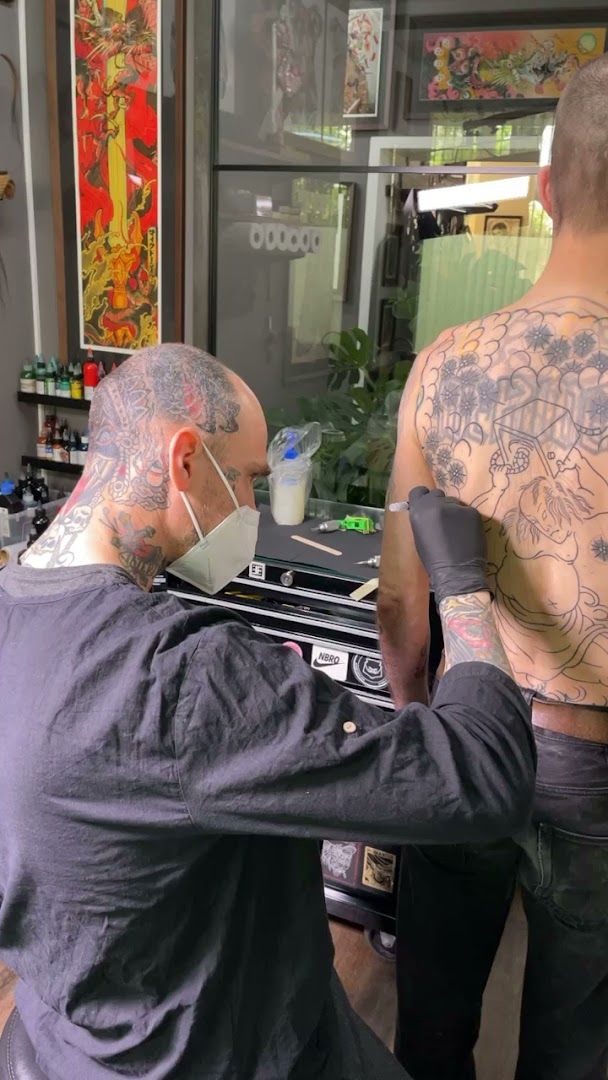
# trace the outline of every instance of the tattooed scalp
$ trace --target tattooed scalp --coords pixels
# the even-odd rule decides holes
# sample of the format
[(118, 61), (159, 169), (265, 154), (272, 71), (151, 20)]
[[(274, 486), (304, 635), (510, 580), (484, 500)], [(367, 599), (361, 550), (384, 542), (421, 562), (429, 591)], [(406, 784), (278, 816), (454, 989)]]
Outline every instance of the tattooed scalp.
[(145, 349), (131, 357), (96, 389), (90, 412), (90, 434), (89, 465), (112, 502), (137, 505), (146, 510), (161, 509), (167, 505), (169, 479), (167, 463), (164, 459), (163, 423), (194, 423), (203, 433), (213, 436), (228, 435), (238, 432), (240, 405), (227, 368), (208, 354), (186, 345), (176, 344)]
[[(169, 468), (167, 448), (172, 425), (196, 425), (211, 446), (239, 431), (240, 406), (236, 381), (231, 372), (212, 356), (186, 345), (178, 344), (145, 349), (129, 358), (97, 387), (90, 411), (90, 446), (87, 466), (82, 478), (61, 514), (28, 554), (26, 561), (56, 567), (73, 565), (77, 543), (92, 524), (94, 513), (103, 507), (102, 519), (111, 547), (117, 552), (121, 564), (139, 585), (147, 588), (164, 559), (153, 524), (133, 520), (140, 514), (161, 511), (169, 505)], [(228, 481), (234, 486), (239, 476), (237, 469), (227, 468)], [(216, 455), (222, 459), (225, 446), (215, 446)]]

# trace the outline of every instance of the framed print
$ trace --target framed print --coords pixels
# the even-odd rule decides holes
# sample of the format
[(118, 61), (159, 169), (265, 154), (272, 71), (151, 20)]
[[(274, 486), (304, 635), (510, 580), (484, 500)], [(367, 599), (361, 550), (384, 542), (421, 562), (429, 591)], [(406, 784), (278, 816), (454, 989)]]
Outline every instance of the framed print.
[(564, 26), (557, 28), (537, 28), (532, 26), (512, 29), (439, 30), (423, 33), (419, 92), (420, 102), (447, 101), (451, 103), (494, 100), (536, 101), (540, 99), (553, 100), (558, 98), (573, 75), (578, 69), (603, 54), (606, 46), (606, 28)]
[(344, 46), (347, 29), (347, 21), (346, 0), (289, 0), (280, 5), (272, 22), (270, 35), (271, 103), (258, 134), (263, 141), (270, 140), (280, 147), (290, 136), (315, 141), (333, 151), (337, 133), (342, 124), (342, 98), (346, 60)]
[(345, 82), (344, 87), (344, 120), (357, 130), (382, 130), (389, 128), (392, 88), (396, 0), (378, 0), (374, 3), (363, 3), (359, 0), (351, 0), (348, 21)]
[(161, 205), (161, 43), (160, 0), (123, 0), (85, 5), (71, 0), (71, 63), (77, 244), (79, 291), (80, 348), (128, 353), (161, 341), (162, 272), (159, 257), (162, 244)]
[(486, 215), (484, 223), (484, 234), (497, 238), (506, 236), (511, 237), (517, 237), (520, 235), (523, 223), (523, 217), (515, 215)]
[(50, 114), (57, 113), (57, 131), (51, 138), (53, 204), (56, 245), (64, 268), (58, 290), (61, 353), (65, 355), (90, 348), (100, 353), (125, 355), (163, 340), (179, 340), (182, 334), (183, 290), (184, 12), (183, 0), (56, 0), (46, 6), (47, 34), (56, 61), (48, 73)]

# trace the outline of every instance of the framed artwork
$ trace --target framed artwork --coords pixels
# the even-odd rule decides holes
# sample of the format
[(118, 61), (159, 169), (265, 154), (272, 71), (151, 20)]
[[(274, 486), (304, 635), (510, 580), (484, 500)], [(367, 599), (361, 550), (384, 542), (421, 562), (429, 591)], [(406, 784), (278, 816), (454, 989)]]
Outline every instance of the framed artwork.
[(57, 62), (48, 68), (48, 86), (54, 222), (56, 242), (60, 351), (63, 356), (89, 348), (104, 354), (125, 354), (163, 340), (179, 340), (182, 334), (183, 294), (184, 0), (56, 0), (46, 6), (47, 40)]
[(333, 150), (342, 124), (342, 114), (347, 24), (347, 0), (290, 0), (277, 5), (270, 27), (271, 103), (257, 136), (262, 140), (274, 142), (280, 147), (288, 136), (315, 140)]
[(71, 47), (73, 134), (78, 248), (80, 347), (128, 353), (161, 341), (162, 273), (159, 253), (162, 246), (161, 214), (161, 52), (160, 0), (113, 0), (112, 4), (95, 0), (88, 4), (71, 2)]
[(538, 28), (531, 26), (517, 29), (444, 29), (423, 33), (419, 93), (420, 102), (446, 101), (451, 103), (494, 100), (536, 101), (557, 99), (576, 70), (605, 53), (607, 28), (580, 27)]
[(521, 233), (523, 222), (523, 217), (515, 215), (486, 215), (484, 223), (484, 234), (498, 238), (506, 236), (511, 237), (518, 237)]
[(374, 3), (363, 3), (359, 0), (351, 0), (348, 18), (346, 68), (344, 91), (344, 120), (358, 130), (382, 130), (389, 128), (392, 88), (396, 0), (378, 0)]

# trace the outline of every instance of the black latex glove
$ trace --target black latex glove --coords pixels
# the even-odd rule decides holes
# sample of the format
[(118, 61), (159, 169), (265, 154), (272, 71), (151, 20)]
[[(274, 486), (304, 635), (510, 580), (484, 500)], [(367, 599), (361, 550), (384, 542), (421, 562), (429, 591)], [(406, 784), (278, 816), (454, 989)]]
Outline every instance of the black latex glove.
[(411, 491), (409, 497), (410, 519), (417, 550), (428, 574), (437, 605), (447, 597), (488, 590), (486, 575), (486, 540), (481, 516), (475, 508), (463, 505), (440, 490), (430, 490), (419, 485)]

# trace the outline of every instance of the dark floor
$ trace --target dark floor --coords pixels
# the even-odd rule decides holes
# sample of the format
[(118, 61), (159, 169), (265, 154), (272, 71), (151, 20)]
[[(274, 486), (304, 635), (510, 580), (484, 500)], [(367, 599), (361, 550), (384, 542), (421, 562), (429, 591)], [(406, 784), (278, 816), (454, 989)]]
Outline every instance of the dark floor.
[[(484, 1019), (477, 1054), (479, 1080), (513, 1080), (516, 1049), (516, 1037), (526, 937), (524, 917), (520, 902), (515, 902), (484, 1000)], [(332, 921), (332, 933), (336, 949), (336, 968), (354, 1007), (388, 1045), (392, 1045), (395, 1022), (394, 966), (373, 953), (358, 928)], [(0, 1031), (4, 1025), (13, 1005), (14, 976), (0, 964)]]
[[(513, 1080), (516, 1061), (518, 1022), (526, 944), (526, 927), (521, 901), (517, 899), (511, 912), (486, 992), (481, 1034), (476, 1053), (478, 1080)], [(394, 967), (371, 952), (361, 932), (356, 928), (332, 921), (332, 932), (336, 949), (336, 968), (354, 1007), (387, 1045), (392, 1046), (395, 1023), (396, 1001), (394, 985)]]

